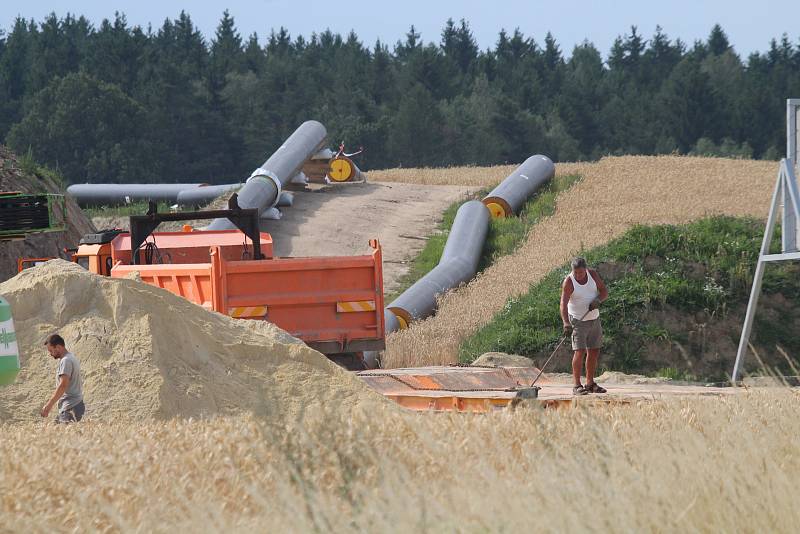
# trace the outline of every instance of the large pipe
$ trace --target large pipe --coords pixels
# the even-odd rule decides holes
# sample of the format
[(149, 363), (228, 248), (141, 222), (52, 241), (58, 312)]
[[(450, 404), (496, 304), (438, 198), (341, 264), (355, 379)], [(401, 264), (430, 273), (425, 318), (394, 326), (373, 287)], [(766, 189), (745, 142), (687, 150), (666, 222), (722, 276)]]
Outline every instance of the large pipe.
[[(318, 121), (306, 121), (298, 127), (295, 131), (261, 167), (255, 170), (238, 193), (238, 203), (240, 207), (245, 209), (252, 208), (258, 209), (259, 215), (268, 208), (275, 206), (282, 189), (300, 170), (305, 162), (320, 150), (324, 144), (327, 136), (326, 128)], [(206, 229), (212, 230), (233, 229), (232, 223), (227, 219), (215, 219)]]
[(235, 184), (211, 185), (192, 188), (183, 190), (179, 192), (176, 199), (176, 203), (181, 206), (199, 206), (207, 204), (215, 199), (219, 196), (242, 187), (240, 182)]
[(184, 191), (199, 188), (205, 184), (197, 183), (176, 183), (174, 184), (74, 184), (67, 187), (67, 192), (82, 206), (123, 204), (131, 202), (152, 200), (157, 201), (176, 202), (179, 194)]
[(509, 217), (519, 212), (524, 203), (540, 188), (552, 179), (555, 173), (555, 167), (553, 163), (546, 155), (535, 155), (530, 157), (517, 168), (482, 200), (494, 218), (503, 217)]
[[(436, 297), (444, 292), (472, 279), (477, 271), (489, 225), (490, 215), (485, 206), (480, 201), (474, 200), (465, 203), (458, 209), (439, 264), (386, 307), (390, 313), (394, 315), (400, 328), (406, 328), (412, 321), (421, 319), (433, 314), (436, 309)], [(392, 321), (390, 315), (384, 314), (388, 318), (387, 325)]]

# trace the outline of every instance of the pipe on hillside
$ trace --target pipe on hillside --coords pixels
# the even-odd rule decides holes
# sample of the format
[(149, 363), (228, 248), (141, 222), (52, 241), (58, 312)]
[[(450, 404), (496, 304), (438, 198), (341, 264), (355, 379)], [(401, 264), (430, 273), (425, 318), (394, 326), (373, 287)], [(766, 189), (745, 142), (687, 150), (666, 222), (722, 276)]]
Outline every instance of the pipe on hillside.
[[(318, 121), (306, 121), (298, 127), (295, 131), (272, 155), (262, 166), (255, 170), (238, 193), (238, 204), (242, 209), (254, 208), (258, 210), (259, 215), (265, 210), (275, 206), (281, 193), (282, 187), (298, 174), (304, 163), (321, 149), (324, 144), (327, 136), (326, 128)], [(214, 220), (206, 229), (211, 230), (221, 230), (234, 228), (231, 222), (223, 218)]]
[(539, 189), (549, 182), (555, 176), (555, 167), (553, 163), (546, 155), (535, 155), (530, 157), (517, 168), (483, 199), (483, 203), (489, 210), (493, 218), (509, 217), (519, 212), (524, 203)]
[[(386, 331), (390, 332), (390, 322), (396, 322), (398, 328), (404, 329), (413, 321), (422, 319), (434, 313), (437, 307), (436, 296), (472, 279), (477, 271), (489, 226), (490, 214), (486, 207), (478, 200), (465, 202), (458, 210), (439, 264), (387, 306), (386, 321)], [(393, 321), (390, 314), (396, 317)]]
[(184, 191), (200, 188), (206, 184), (194, 183), (178, 183), (174, 184), (72, 184), (67, 189), (67, 193), (73, 197), (81, 207), (90, 206), (124, 204), (139, 201), (162, 201), (175, 203), (180, 193)]

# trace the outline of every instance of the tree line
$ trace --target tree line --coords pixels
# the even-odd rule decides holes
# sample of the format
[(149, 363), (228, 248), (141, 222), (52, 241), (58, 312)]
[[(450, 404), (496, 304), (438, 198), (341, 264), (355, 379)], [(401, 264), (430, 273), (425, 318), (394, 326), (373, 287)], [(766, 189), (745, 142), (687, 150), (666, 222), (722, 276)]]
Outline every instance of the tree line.
[(616, 39), (606, 57), (587, 40), (566, 55), (549, 32), (541, 42), (518, 31), (500, 31), (493, 47), (481, 51), (466, 21), (447, 21), (438, 43), (426, 42), (413, 26), (394, 46), (379, 40), (368, 47), (352, 32), (345, 36), (329, 31), (294, 37), (285, 29), (273, 30), (263, 46), (255, 33), (244, 39), (226, 10), (211, 40), (206, 40), (185, 11), (156, 29), (129, 25), (122, 13), (96, 27), (83, 17), (50, 15), (40, 22), (17, 18), (9, 31), (0, 31), (0, 139), (17, 151), (59, 170), (69, 182), (102, 182), (237, 181), (249, 175), (303, 120), (318, 119), (328, 128), (331, 144), (366, 148), (360, 163), (365, 168), (500, 164), (520, 162), (533, 153), (544, 153), (559, 161), (595, 159), (607, 154), (696, 154), (775, 159), (783, 155), (785, 143), (785, 98), (800, 95), (800, 46), (786, 36), (770, 41), (768, 50), (740, 58), (719, 25), (713, 26), (707, 39), (689, 45), (659, 29), (647, 39), (634, 27)]

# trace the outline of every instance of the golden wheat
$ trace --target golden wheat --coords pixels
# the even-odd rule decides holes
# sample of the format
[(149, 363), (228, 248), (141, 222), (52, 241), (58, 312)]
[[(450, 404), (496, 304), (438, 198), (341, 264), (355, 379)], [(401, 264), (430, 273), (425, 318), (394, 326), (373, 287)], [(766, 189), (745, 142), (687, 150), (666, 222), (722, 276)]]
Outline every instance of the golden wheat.
[(0, 425), (0, 512), (3, 531), (246, 531), (450, 531), (454, 532), (611, 530), (623, 532), (660, 531), (721, 532), (794, 531), (800, 518), (793, 487), (799, 474), (800, 396), (795, 390), (754, 390), (726, 398), (676, 399), (661, 403), (555, 410), (521, 408), (487, 415), (373, 413), (352, 416), (332, 408), (300, 423), (272, 427), (248, 416), (202, 420), (89, 423), (66, 427), (29, 423)]
[[(607, 157), (596, 163), (556, 165), (558, 175), (579, 173), (584, 178), (558, 198), (554, 215), (541, 221), (532, 228), (524, 244), (512, 255), (501, 258), (467, 285), (443, 296), (436, 316), (413, 324), (410, 329), (389, 335), (383, 362), (386, 367), (400, 367), (454, 363), (462, 341), (492, 319), (510, 298), (525, 293), (532, 284), (582, 250), (598, 246), (620, 235), (636, 224), (683, 223), (713, 215), (766, 217), (778, 166), (773, 162), (668, 156), (660, 157)], [(442, 182), (463, 175), (475, 180), (467, 171), (444, 169)], [(434, 180), (426, 174), (425, 182)], [(468, 169), (477, 174), (481, 169)]]
[[(505, 178), (515, 169), (518, 165), (498, 165), (487, 167), (476, 167), (472, 166), (464, 167), (429, 168), (398, 168), (370, 171), (368, 176), (370, 181), (383, 182), (397, 182), (424, 185), (459, 185), (466, 186), (487, 187), (495, 185)], [(572, 174), (575, 170), (584, 167), (579, 163), (560, 163), (556, 166), (558, 175)]]

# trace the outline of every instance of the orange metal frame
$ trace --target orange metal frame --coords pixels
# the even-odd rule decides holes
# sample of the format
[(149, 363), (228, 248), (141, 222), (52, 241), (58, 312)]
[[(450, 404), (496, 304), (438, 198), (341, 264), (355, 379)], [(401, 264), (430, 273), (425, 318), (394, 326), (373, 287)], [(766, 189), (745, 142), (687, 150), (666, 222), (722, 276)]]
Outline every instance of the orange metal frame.
[[(126, 235), (117, 236), (112, 244), (115, 261), (111, 276), (121, 278), (136, 270), (144, 282), (166, 289), (208, 309), (231, 315), (237, 307), (267, 307), (266, 319), (319, 350), (327, 354), (381, 349), (384, 345), (382, 253), (378, 240), (370, 240), (371, 255), (336, 257), (288, 258), (257, 260), (231, 260), (230, 256), (236, 253), (226, 244), (203, 248), (211, 236), (198, 237), (202, 232), (172, 234), (170, 240), (154, 233), (160, 251), (200, 249), (206, 254), (186, 252), (185, 257), (207, 258), (205, 262), (149, 265), (127, 265), (122, 251), (130, 238)], [(337, 302), (374, 301), (374, 310), (343, 313), (337, 310)], [(192, 244), (183, 247), (182, 236), (192, 236)], [(265, 242), (271, 254), (271, 239)]]
[[(171, 232), (154, 233), (148, 242), (155, 243), (163, 257), (167, 257), (172, 264), (189, 264), (210, 263), (211, 247), (217, 247), (221, 252), (222, 256), (229, 260), (241, 260), (245, 249), (245, 242), (247, 238), (238, 230), (220, 230), (216, 231)], [(131, 239), (129, 233), (119, 234), (111, 243), (112, 253), (114, 264), (120, 261), (124, 264), (131, 264)], [(263, 232), (260, 235), (261, 254), (266, 258), (271, 258), (273, 254), (273, 243), (270, 234)], [(252, 258), (252, 249), (249, 250)]]
[(41, 258), (18, 258), (17, 262), (18, 266), (18, 272), (22, 272), (24, 269), (29, 268), (35, 266), (39, 262), (43, 262), (55, 259), (54, 257), (43, 257)]

